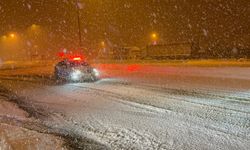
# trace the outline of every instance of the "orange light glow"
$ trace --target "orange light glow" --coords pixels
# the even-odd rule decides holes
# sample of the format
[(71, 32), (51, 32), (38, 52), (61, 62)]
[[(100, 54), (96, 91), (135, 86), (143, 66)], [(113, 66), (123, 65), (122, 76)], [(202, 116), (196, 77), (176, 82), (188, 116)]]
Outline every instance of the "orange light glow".
[(156, 33), (152, 34), (152, 38), (156, 38), (158, 36), (155, 34)]
[(11, 33), (10, 36), (11, 38), (15, 38), (15, 34), (13, 33)]

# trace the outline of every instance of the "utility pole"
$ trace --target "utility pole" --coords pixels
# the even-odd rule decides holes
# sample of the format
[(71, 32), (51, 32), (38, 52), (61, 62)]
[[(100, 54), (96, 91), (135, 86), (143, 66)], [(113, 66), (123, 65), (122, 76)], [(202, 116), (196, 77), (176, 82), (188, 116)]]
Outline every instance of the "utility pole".
[(77, 11), (77, 15), (78, 29), (79, 45), (80, 48), (82, 48), (82, 40), (81, 29), (80, 16), (80, 9), (78, 4), (78, 0), (75, 0), (75, 3)]

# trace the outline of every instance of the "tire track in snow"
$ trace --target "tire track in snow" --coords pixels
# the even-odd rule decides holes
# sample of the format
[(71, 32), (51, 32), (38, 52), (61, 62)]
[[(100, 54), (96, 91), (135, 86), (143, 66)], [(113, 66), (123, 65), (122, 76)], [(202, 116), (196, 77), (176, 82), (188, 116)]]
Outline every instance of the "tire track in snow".
[[(208, 119), (212, 120), (212, 123), (217, 122), (225, 123), (225, 125), (231, 124), (231, 125), (234, 129), (235, 125), (239, 126), (239, 124), (242, 129), (243, 127), (243, 131), (238, 133), (238, 132), (234, 133), (234, 132), (221, 129), (216, 127), (217, 126), (206, 125), (207, 128), (211, 128), (211, 129), (220, 131), (221, 132), (243, 138), (250, 138), (248, 134), (245, 132), (245, 128), (249, 133), (249, 124), (250, 120), (247, 116), (245, 117), (240, 117), (243, 118), (239, 120), (243, 121), (247, 121), (243, 123), (238, 123), (234, 121), (231, 122), (225, 121), (221, 118), (223, 120), (218, 120), (216, 119), (218, 114), (215, 112), (220, 112), (221, 116), (227, 117), (232, 119), (226, 119), (229, 120), (235, 120), (235, 118), (230, 116), (231, 115), (227, 113), (233, 111), (233, 113), (231, 112), (233, 114), (234, 112), (241, 113), (245, 113), (243, 112), (238, 112), (235, 110), (232, 110), (213, 106), (205, 105), (206, 109), (204, 109), (204, 111), (206, 110), (205, 115), (199, 115), (198, 113), (192, 112), (188, 114), (189, 113), (184, 113), (181, 109), (177, 110), (170, 107), (169, 108), (161, 107), (155, 105), (151, 105), (143, 103), (144, 102), (139, 99), (134, 97), (125, 96), (118, 93), (116, 93), (96, 88), (86, 87), (75, 85), (70, 85), (72, 86), (76, 86), (80, 88), (84, 88), (90, 90), (91, 90), (97, 95), (99, 95), (105, 97), (114, 97), (113, 101), (114, 100), (120, 103), (134, 107), (137, 107), (141, 109), (145, 109), (151, 112), (156, 110), (161, 112), (162, 113), (173, 112), (181, 114), (189, 115), (191, 117), (204, 119)], [(170, 98), (171, 100), (180, 101), (180, 99), (174, 99)], [(200, 105), (204, 105), (197, 103), (191, 103), (193, 104)], [(226, 110), (227, 112), (223, 112), (223, 110)], [(190, 102), (188, 101), (184, 101), (188, 103)], [(211, 115), (210, 116), (206, 115), (207, 114)], [(242, 124), (246, 124), (242, 126), (241, 127)], [(215, 116), (211, 116), (212, 115), (217, 115)]]
[[(230, 102), (234, 102), (230, 104), (235, 105), (235, 101), (234, 100), (232, 101), (227, 99), (227, 96), (223, 95), (221, 95), (207, 94), (202, 91), (196, 90), (191, 91), (180, 89), (174, 89), (150, 86), (146, 84), (147, 85), (136, 85), (129, 83), (123, 83), (120, 85), (127, 87), (127, 89), (130, 89), (132, 88), (136, 90), (138, 89), (143, 90), (150, 91), (154, 91), (156, 95), (158, 93), (162, 94), (160, 95), (161, 97), (172, 98), (181, 101), (186, 101), (186, 102), (195, 104), (202, 105), (206, 106), (219, 108), (224, 110), (226, 109), (237, 112), (237, 113), (240, 112), (246, 114), (250, 114), (250, 108), (250, 107), (246, 107), (247, 108), (249, 108), (249, 111), (244, 110), (244, 111), (241, 109), (237, 109), (230, 107), (229, 103)], [(248, 102), (246, 103), (239, 103), (240, 107), (244, 107), (246, 105), (250, 105), (250, 99), (245, 99), (242, 101), (246, 100)], [(118, 83), (115, 83), (115, 85), (119, 85), (119, 81)], [(183, 97), (178, 99), (177, 97), (179, 97), (181, 96)], [(196, 99), (199, 98), (199, 100), (193, 100)], [(112, 82), (111, 86), (113, 84)], [(125, 90), (127, 90), (126, 89), (122, 89)], [(202, 101), (200, 100), (203, 99)], [(214, 102), (216, 103), (211, 103)]]
[(47, 123), (48, 119), (54, 116), (59, 116), (57, 115), (63, 116), (63, 114), (54, 111), (40, 105), (38, 105), (34, 103), (29, 103), (32, 101), (27, 98), (29, 97), (20, 97), (17, 95), (8, 90), (2, 86), (0, 86), (0, 96), (7, 97), (5, 98), (9, 101), (14, 103), (18, 105), (19, 109), (20, 108), (29, 114), (28, 118), (32, 119), (36, 119), (34, 120), (30, 120), (26, 121), (8, 117), (4, 116), (0, 116), (0, 122), (2, 122), (12, 124), (16, 124), (21, 127), (41, 133), (46, 134), (51, 134), (64, 139), (65, 144), (67, 148), (72, 149), (80, 149), (78, 150), (87, 149), (102, 150), (109, 149), (109, 148), (102, 144), (98, 142), (88, 138), (80, 135), (74, 132), (62, 128), (58, 128), (55, 126), (48, 124)]
[[(232, 94), (232, 92), (219, 90), (205, 89), (202, 90), (202, 88), (197, 89), (193, 90), (177, 89), (162, 87), (148, 84), (144, 84), (140, 83), (141, 84), (135, 84), (128, 82), (120, 82), (122, 81), (114, 82), (110, 82), (104, 81), (104, 84), (116, 85), (120, 85), (128, 87), (133, 87), (135, 88), (148, 90), (165, 93), (167, 94), (178, 95), (189, 96), (201, 98), (208, 98), (219, 99), (223, 99), (224, 101), (233, 102), (233, 103), (238, 102), (241, 104), (250, 104), (250, 94), (248, 93), (238, 92), (241, 94), (239, 95)], [(234, 96), (227, 96), (229, 95), (236, 95)]]
[[(111, 92), (111, 94), (109, 93), (105, 93), (106, 90), (100, 91), (98, 92), (99, 89), (93, 90), (94, 89), (90, 86), (91, 87), (85, 87), (83, 88), (87, 88), (91, 95), (92, 94), (96, 94), (96, 93), (103, 97), (103, 96), (107, 96), (107, 99), (111, 97), (111, 98), (113, 97), (114, 98), (110, 100), (114, 101), (115, 99), (115, 101), (120, 100), (119, 104), (120, 103), (130, 106), (135, 107), (142, 109), (146, 110), (150, 112), (161, 113), (176, 113), (175, 110), (169, 109), (165, 109), (167, 108), (162, 107), (162, 109), (157, 106), (151, 106), (147, 104), (143, 105), (139, 103), (133, 103), (133, 102), (128, 104), (126, 101), (130, 102), (133, 101), (140, 101), (140, 99), (133, 98), (126, 96), (122, 95), (118, 93), (118, 97), (116, 93)], [(227, 132), (224, 131), (226, 130), (220, 130), (216, 128), (209, 126), (207, 126), (205, 127), (211, 130), (211, 129), (213, 130), (223, 132), (221, 133), (230, 134)], [(58, 131), (62, 131), (68, 133), (69, 130), (63, 129)], [(232, 135), (243, 138), (241, 137), (243, 136), (239, 135), (232, 134)], [(191, 116), (192, 117), (191, 120), (196, 117), (198, 116), (192, 115)], [(57, 128), (54, 128), (52, 125), (52, 130), (57, 130)], [(180, 101), (179, 99), (175, 99), (176, 101)], [(50, 116), (53, 116), (55, 114), (50, 114)], [(74, 123), (74, 120), (71, 120), (73, 121), (69, 123)], [(40, 107), (38, 106), (31, 106), (34, 107)], [(44, 88), (44, 90), (49, 90), (45, 88)], [(202, 127), (205, 124), (201, 124)], [(130, 132), (128, 131), (123, 131), (125, 132)], [(192, 123), (196, 123), (195, 121)], [(111, 130), (112, 133), (112, 130), (116, 130), (114, 129)], [(154, 91), (157, 92), (158, 90)], [(178, 111), (177, 114), (179, 115)], [(69, 134), (73, 134), (71, 133), (69, 133)], [(160, 92), (163, 93), (165, 92)], [(68, 98), (70, 97), (65, 97)], [(119, 130), (118, 128), (117, 131)], [(148, 91), (150, 91), (149, 89)], [(43, 111), (45, 111), (44, 109)], [(131, 133), (127, 133), (129, 134)], [(77, 136), (79, 136), (78, 134)]]

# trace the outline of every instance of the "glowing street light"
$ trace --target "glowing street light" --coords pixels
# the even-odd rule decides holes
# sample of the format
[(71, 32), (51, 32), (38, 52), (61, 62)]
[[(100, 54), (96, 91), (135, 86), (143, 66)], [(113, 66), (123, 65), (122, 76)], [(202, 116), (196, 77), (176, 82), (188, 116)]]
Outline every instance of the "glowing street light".
[(4, 34), (2, 37), (3, 40), (6, 40), (7, 38), (6, 34), (5, 36)]
[(152, 33), (151, 36), (151, 38), (154, 46), (155, 45), (157, 44), (158, 37), (156, 33)]
[(156, 39), (157, 37), (156, 33), (153, 33), (152, 36), (153, 39)]
[(17, 36), (13, 33), (12, 32), (9, 36), (12, 38), (15, 38)]
[(36, 24), (33, 24), (27, 28), (27, 32), (29, 36), (33, 38), (37, 38), (42, 35), (42, 31), (43, 33), (42, 28), (41, 26)]
[(105, 47), (105, 42), (103, 40), (101, 43), (102, 48), (103, 47)]
[(35, 31), (40, 31), (41, 30), (41, 26), (36, 24), (32, 24), (29, 28), (30, 30)]
[(99, 49), (103, 52), (101, 53), (106, 53), (106, 45), (105, 41), (101, 41), (100, 45), (101, 43), (101, 49)]
[(32, 24), (31, 27), (33, 29), (38, 28), (36, 27), (40, 27), (38, 25), (34, 24)]

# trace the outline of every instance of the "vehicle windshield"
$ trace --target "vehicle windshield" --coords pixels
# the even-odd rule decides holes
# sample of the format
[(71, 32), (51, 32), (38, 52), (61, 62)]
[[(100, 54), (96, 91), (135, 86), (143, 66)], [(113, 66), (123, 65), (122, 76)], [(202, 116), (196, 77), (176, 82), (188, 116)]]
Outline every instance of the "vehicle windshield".
[(68, 150), (80, 149), (128, 150), (250, 150), (250, 0), (0, 0), (0, 150)]

